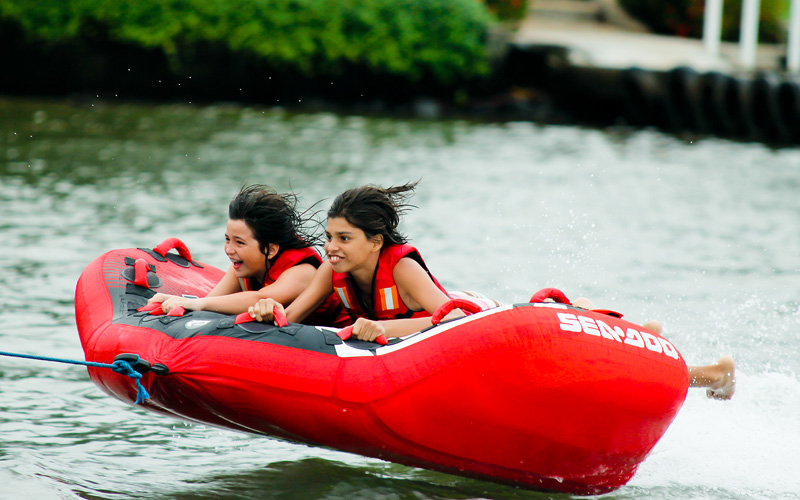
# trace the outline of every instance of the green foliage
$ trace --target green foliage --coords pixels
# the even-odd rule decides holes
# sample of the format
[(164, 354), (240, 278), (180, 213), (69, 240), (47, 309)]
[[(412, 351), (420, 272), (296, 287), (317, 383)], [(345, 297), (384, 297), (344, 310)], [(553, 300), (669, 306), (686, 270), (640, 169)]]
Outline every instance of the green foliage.
[(65, 41), (79, 37), (90, 27), (103, 26), (110, 40), (163, 49), (177, 65), (186, 57), (197, 57), (197, 52), (210, 45), (227, 47), (231, 51), (251, 54), (274, 66), (295, 69), (311, 77), (326, 74), (339, 74), (351, 65), (363, 65), (376, 73), (397, 74), (416, 81), (428, 75), (446, 84), (488, 72), (486, 37), (491, 18), (485, 6), (474, 0), (0, 0), (0, 17), (17, 21), (28, 37), (54, 41)]
[[(633, 16), (639, 19), (657, 33), (698, 38), (702, 38), (704, 8), (705, 0), (621, 0), (620, 4)], [(763, 42), (772, 43), (784, 40), (786, 31), (784, 23), (787, 18), (789, 0), (761, 0), (759, 40)], [(723, 0), (722, 39), (728, 41), (739, 41), (742, 0)]]

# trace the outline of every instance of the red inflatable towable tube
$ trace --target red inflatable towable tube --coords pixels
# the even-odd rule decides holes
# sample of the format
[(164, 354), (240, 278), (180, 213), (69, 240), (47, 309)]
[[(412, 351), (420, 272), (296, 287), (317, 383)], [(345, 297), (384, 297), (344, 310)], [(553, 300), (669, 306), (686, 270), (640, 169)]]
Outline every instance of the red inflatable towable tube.
[[(188, 250), (183, 255), (136, 248), (110, 251), (96, 258), (83, 272), (76, 287), (76, 319), (87, 361), (110, 363), (119, 355), (135, 354), (155, 368), (140, 380), (152, 397), (141, 404), (144, 409), (179, 419), (324, 446), (404, 464), (505, 483), (531, 489), (585, 495), (607, 493), (625, 484), (672, 422), (685, 399), (689, 382), (686, 364), (675, 346), (663, 337), (620, 318), (576, 308), (563, 301), (507, 305), (441, 323), (402, 339), (392, 339), (385, 345), (338, 337), (336, 328), (237, 322), (235, 316), (191, 311), (173, 317), (141, 309), (156, 292), (204, 296), (224, 274), (221, 270), (191, 260)], [(109, 370), (88, 368), (91, 379), (105, 392), (132, 405), (138, 393), (132, 379)], [(180, 249), (186, 246), (172, 240), (164, 246)]]

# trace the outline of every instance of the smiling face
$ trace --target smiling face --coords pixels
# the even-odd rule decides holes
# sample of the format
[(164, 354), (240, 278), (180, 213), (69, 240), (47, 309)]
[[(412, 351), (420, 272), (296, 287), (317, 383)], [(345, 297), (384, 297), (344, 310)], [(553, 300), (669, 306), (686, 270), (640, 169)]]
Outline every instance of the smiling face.
[(355, 227), (342, 217), (330, 217), (327, 222), (325, 252), (335, 272), (357, 274), (361, 271), (371, 280), (371, 276), (374, 271), (382, 244), (382, 237), (367, 238), (363, 230)]
[[(255, 237), (250, 227), (242, 220), (230, 219), (227, 224), (225, 236), (225, 252), (231, 262), (237, 276), (241, 278), (248, 278), (253, 277), (263, 282), (267, 267), (267, 261), (258, 241)], [(269, 244), (270, 258), (277, 253), (277, 245)]]

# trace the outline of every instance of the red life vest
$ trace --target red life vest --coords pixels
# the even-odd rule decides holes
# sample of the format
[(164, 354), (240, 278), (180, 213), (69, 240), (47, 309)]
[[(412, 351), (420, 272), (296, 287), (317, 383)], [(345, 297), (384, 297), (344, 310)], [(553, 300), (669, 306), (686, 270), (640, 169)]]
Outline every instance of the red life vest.
[(416, 248), (407, 244), (397, 245), (391, 244), (382, 248), (373, 280), (372, 287), (372, 302), (373, 306), (370, 311), (366, 308), (359, 289), (348, 273), (338, 273), (334, 271), (332, 277), (334, 290), (347, 312), (354, 321), (359, 317), (363, 317), (375, 320), (398, 319), (413, 317), (427, 317), (432, 315), (426, 311), (410, 311), (402, 301), (393, 277), (394, 267), (401, 258), (408, 257), (419, 263), (428, 274), (434, 283), (443, 293), (448, 294), (428, 269)]
[[(281, 252), (269, 268), (265, 276), (265, 281), (263, 285), (255, 278), (238, 279), (243, 291), (258, 290), (275, 282), (283, 272), (297, 265), (307, 263), (317, 268), (322, 264), (322, 260), (318, 253), (311, 247), (306, 247), (295, 249), (288, 249)], [(304, 324), (315, 325), (333, 326), (341, 328), (351, 324), (350, 318), (336, 295), (332, 293), (320, 307), (311, 313), (303, 322)]]

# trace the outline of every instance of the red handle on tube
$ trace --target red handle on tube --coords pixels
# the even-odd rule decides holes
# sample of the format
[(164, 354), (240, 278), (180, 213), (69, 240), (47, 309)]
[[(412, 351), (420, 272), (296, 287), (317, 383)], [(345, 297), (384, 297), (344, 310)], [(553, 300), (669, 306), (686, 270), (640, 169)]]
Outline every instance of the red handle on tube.
[[(343, 340), (347, 340), (352, 336), (352, 332), (354, 327), (352, 325), (341, 329), (337, 332), (337, 336)], [(379, 344), (383, 345), (387, 345), (388, 341), (384, 335), (379, 335), (374, 341)]]
[(151, 315), (163, 315), (164, 313), (161, 303), (155, 303), (156, 307), (150, 310), (149, 313)]
[(175, 249), (178, 251), (178, 255), (190, 262), (192, 262), (191, 254), (186, 245), (178, 238), (173, 237), (165, 240), (153, 249), (154, 251), (163, 256), (165, 256), (170, 250)]
[[(289, 324), (284, 312), (279, 309), (276, 306), (273, 310), (273, 320), (276, 325), (280, 327), (288, 326)], [(237, 315), (235, 319), (234, 324), (240, 324), (255, 321), (255, 320), (248, 312), (244, 312)]]
[(280, 327), (288, 326), (288, 321), (285, 315), (285, 312), (277, 307), (273, 307), (273, 318), (276, 325)]
[[(154, 302), (141, 307), (136, 310), (142, 312), (149, 312), (150, 315), (160, 315), (164, 314), (162, 303), (158, 302)], [(178, 317), (183, 316), (186, 312), (185, 308), (179, 306), (170, 310), (167, 316)]]
[(135, 260), (134, 267), (134, 284), (143, 287), (150, 288), (148, 281), (148, 274), (149, 266), (146, 260), (142, 258)]
[(185, 313), (185, 308), (181, 306), (179, 306), (170, 310), (167, 314), (167, 316), (175, 317), (179, 317), (184, 315)]
[(235, 317), (235, 319), (234, 324), (238, 325), (239, 324), (255, 321), (255, 320), (248, 312), (244, 312), (239, 314)]
[(442, 304), (434, 313), (431, 318), (431, 323), (434, 325), (440, 323), (442, 319), (454, 309), (458, 308), (465, 312), (468, 315), (482, 311), (481, 306), (467, 299), (460, 298), (456, 298)]
[(529, 301), (531, 303), (539, 303), (543, 302), (547, 299), (552, 299), (556, 302), (569, 305), (572, 305), (570, 301), (563, 292), (555, 288), (546, 288), (537, 292), (533, 295)]

